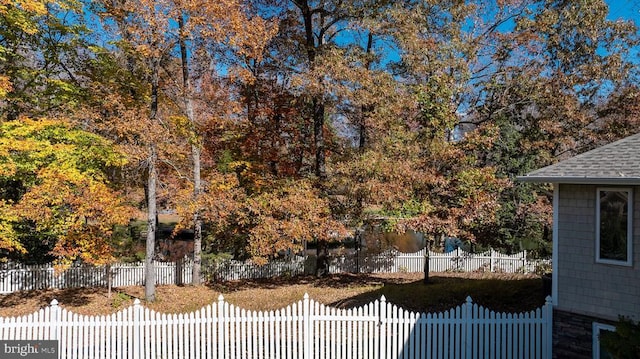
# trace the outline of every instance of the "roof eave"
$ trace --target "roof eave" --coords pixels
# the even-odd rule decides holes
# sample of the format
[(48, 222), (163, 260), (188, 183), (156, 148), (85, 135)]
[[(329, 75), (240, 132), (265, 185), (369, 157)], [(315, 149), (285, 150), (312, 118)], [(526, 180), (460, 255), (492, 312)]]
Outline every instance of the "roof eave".
[(517, 179), (522, 182), (539, 183), (551, 183), (574, 184), (604, 185), (640, 185), (640, 178), (602, 178), (580, 177), (570, 177), (560, 176), (556, 177), (542, 176), (518, 176)]

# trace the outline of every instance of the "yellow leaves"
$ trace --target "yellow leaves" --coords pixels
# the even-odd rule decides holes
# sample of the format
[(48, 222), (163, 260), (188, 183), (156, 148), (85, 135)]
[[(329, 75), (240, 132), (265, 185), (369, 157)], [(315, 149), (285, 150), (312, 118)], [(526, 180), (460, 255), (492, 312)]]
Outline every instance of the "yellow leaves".
[(4, 75), (0, 75), (0, 100), (4, 99), (7, 95), (8, 93), (12, 91), (13, 88), (9, 77)]
[(13, 3), (13, 5), (19, 7), (25, 11), (33, 13), (39, 15), (44, 15), (46, 12), (45, 1), (33, 0), (12, 0), (14, 1), (1, 0), (0, 5), (10, 4)]
[(39, 184), (31, 187), (14, 207), (15, 212), (20, 218), (29, 219), (36, 223), (38, 229), (47, 231), (57, 236), (57, 242), (53, 254), (61, 258), (82, 259), (91, 263), (103, 260), (109, 246), (109, 238), (114, 225), (125, 225), (133, 215), (133, 209), (125, 205), (120, 197), (104, 184), (82, 175), (79, 171), (71, 169), (63, 171), (56, 169), (44, 169), (38, 174)]
[(180, 115), (173, 115), (169, 117), (169, 121), (173, 130), (173, 134), (179, 137), (188, 140), (189, 144), (196, 145), (200, 145), (200, 141), (199, 137), (195, 128), (195, 124), (190, 121), (186, 116)]
[(149, 58), (153, 56), (154, 54), (155, 56), (154, 51), (149, 44), (140, 44), (136, 46), (135, 47), (136, 52), (140, 57), (145, 58)]
[(20, 136), (24, 137), (37, 134), (48, 127), (58, 127), (68, 128), (67, 124), (59, 120), (42, 118), (40, 119), (32, 119), (23, 116), (16, 121), (14, 121), (3, 123), (3, 131), (9, 132), (14, 136), (18, 137)]
[(12, 225), (14, 223), (19, 219), (9, 203), (3, 200), (0, 200), (0, 250), (25, 252), (24, 248), (18, 240)]
[(10, 26), (14, 27), (27, 34), (34, 34), (38, 32), (38, 27), (37, 22), (32, 18), (35, 17), (45, 15), (47, 11), (46, 4), (53, 3), (52, 1), (42, 0), (0, 0), (0, 14)]
[(229, 169), (233, 170), (234, 171), (240, 175), (245, 176), (248, 174), (252, 166), (251, 162), (245, 161), (233, 161), (228, 164)]
[(6, 122), (0, 125), (0, 177), (13, 178), (22, 182), (24, 187), (28, 187), (37, 182), (37, 178), (43, 169), (50, 168), (67, 171), (78, 176), (89, 176), (98, 179), (104, 177), (102, 170), (123, 165), (126, 161), (123, 155), (112, 149), (109, 142), (95, 135), (73, 129), (67, 124), (59, 120), (44, 120), (35, 121), (24, 117), (18, 120)]
[(23, 118), (16, 120), (0, 124), (0, 179), (18, 183), (25, 193), (13, 204), (0, 203), (0, 231), (0, 248), (10, 247), (20, 251), (22, 247), (11, 234), (12, 223), (27, 219), (35, 223), (37, 231), (46, 232), (56, 237), (57, 241), (53, 253), (61, 260), (61, 264), (68, 264), (70, 260), (80, 259), (92, 263), (100, 263), (110, 259), (109, 241), (113, 225), (125, 225), (133, 215), (132, 209), (124, 204), (120, 196), (105, 184), (103, 171), (112, 166), (122, 165), (125, 161), (124, 157), (112, 148), (110, 143), (101, 137), (73, 128), (64, 121), (46, 119), (34, 120)]

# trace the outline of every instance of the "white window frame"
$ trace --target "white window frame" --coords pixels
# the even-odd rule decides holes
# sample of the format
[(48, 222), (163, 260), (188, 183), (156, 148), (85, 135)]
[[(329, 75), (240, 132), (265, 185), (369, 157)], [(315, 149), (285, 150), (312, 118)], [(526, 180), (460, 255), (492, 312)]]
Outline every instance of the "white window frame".
[(599, 336), (602, 331), (616, 331), (614, 326), (597, 322), (593, 322), (592, 327), (592, 333), (593, 343), (592, 347), (593, 359), (600, 359), (600, 352), (601, 352)]
[[(596, 263), (608, 264), (626, 266), (632, 266), (632, 255), (633, 235), (632, 231), (633, 227), (633, 190), (630, 188), (603, 187), (601, 188), (597, 188), (596, 197), (596, 224), (595, 222), (596, 230), (596, 236), (595, 255)], [(616, 192), (626, 192), (628, 200), (627, 205), (627, 257), (626, 261), (601, 258), (600, 257), (600, 193), (605, 191)]]

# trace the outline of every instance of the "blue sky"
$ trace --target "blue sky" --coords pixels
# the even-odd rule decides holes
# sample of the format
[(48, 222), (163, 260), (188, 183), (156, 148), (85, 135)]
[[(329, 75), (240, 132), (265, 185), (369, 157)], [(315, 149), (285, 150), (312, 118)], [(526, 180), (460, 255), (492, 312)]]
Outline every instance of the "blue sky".
[(613, 20), (620, 19), (631, 19), (635, 21), (636, 25), (640, 25), (640, 0), (606, 0), (606, 1), (610, 8), (609, 19)]
[[(640, 27), (640, 0), (605, 0), (609, 6), (609, 14), (608, 18), (611, 20), (616, 20), (620, 19), (627, 20), (633, 20), (636, 25)], [(637, 47), (632, 49), (630, 53), (631, 57), (638, 59), (638, 54), (640, 53), (640, 49)]]

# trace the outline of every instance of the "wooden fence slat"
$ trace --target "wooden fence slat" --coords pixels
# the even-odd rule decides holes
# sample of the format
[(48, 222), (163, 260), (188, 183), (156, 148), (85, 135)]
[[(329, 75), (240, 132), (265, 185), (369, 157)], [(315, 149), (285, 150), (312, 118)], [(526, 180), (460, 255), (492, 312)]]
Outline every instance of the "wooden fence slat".
[(551, 358), (552, 301), (549, 297), (543, 307), (527, 313), (495, 313), (472, 302), (471, 298), (456, 308), (440, 313), (414, 313), (387, 302), (384, 296), (379, 300), (355, 309), (339, 309), (328, 307), (312, 300), (305, 294), (303, 300), (284, 309), (266, 312), (246, 311), (228, 303), (220, 295), (217, 304), (207, 306), (196, 312), (169, 315), (144, 308), (136, 301), (133, 306), (108, 316), (84, 316), (60, 308), (55, 300), (48, 307), (29, 315), (0, 319), (0, 339), (33, 339), (37, 337), (58, 339), (60, 356), (67, 358), (202, 358), (216, 355), (220, 358), (301, 358), (361, 358), (404, 358), (425, 357), (482, 358), (486, 357), (505, 358), (516, 357)]

